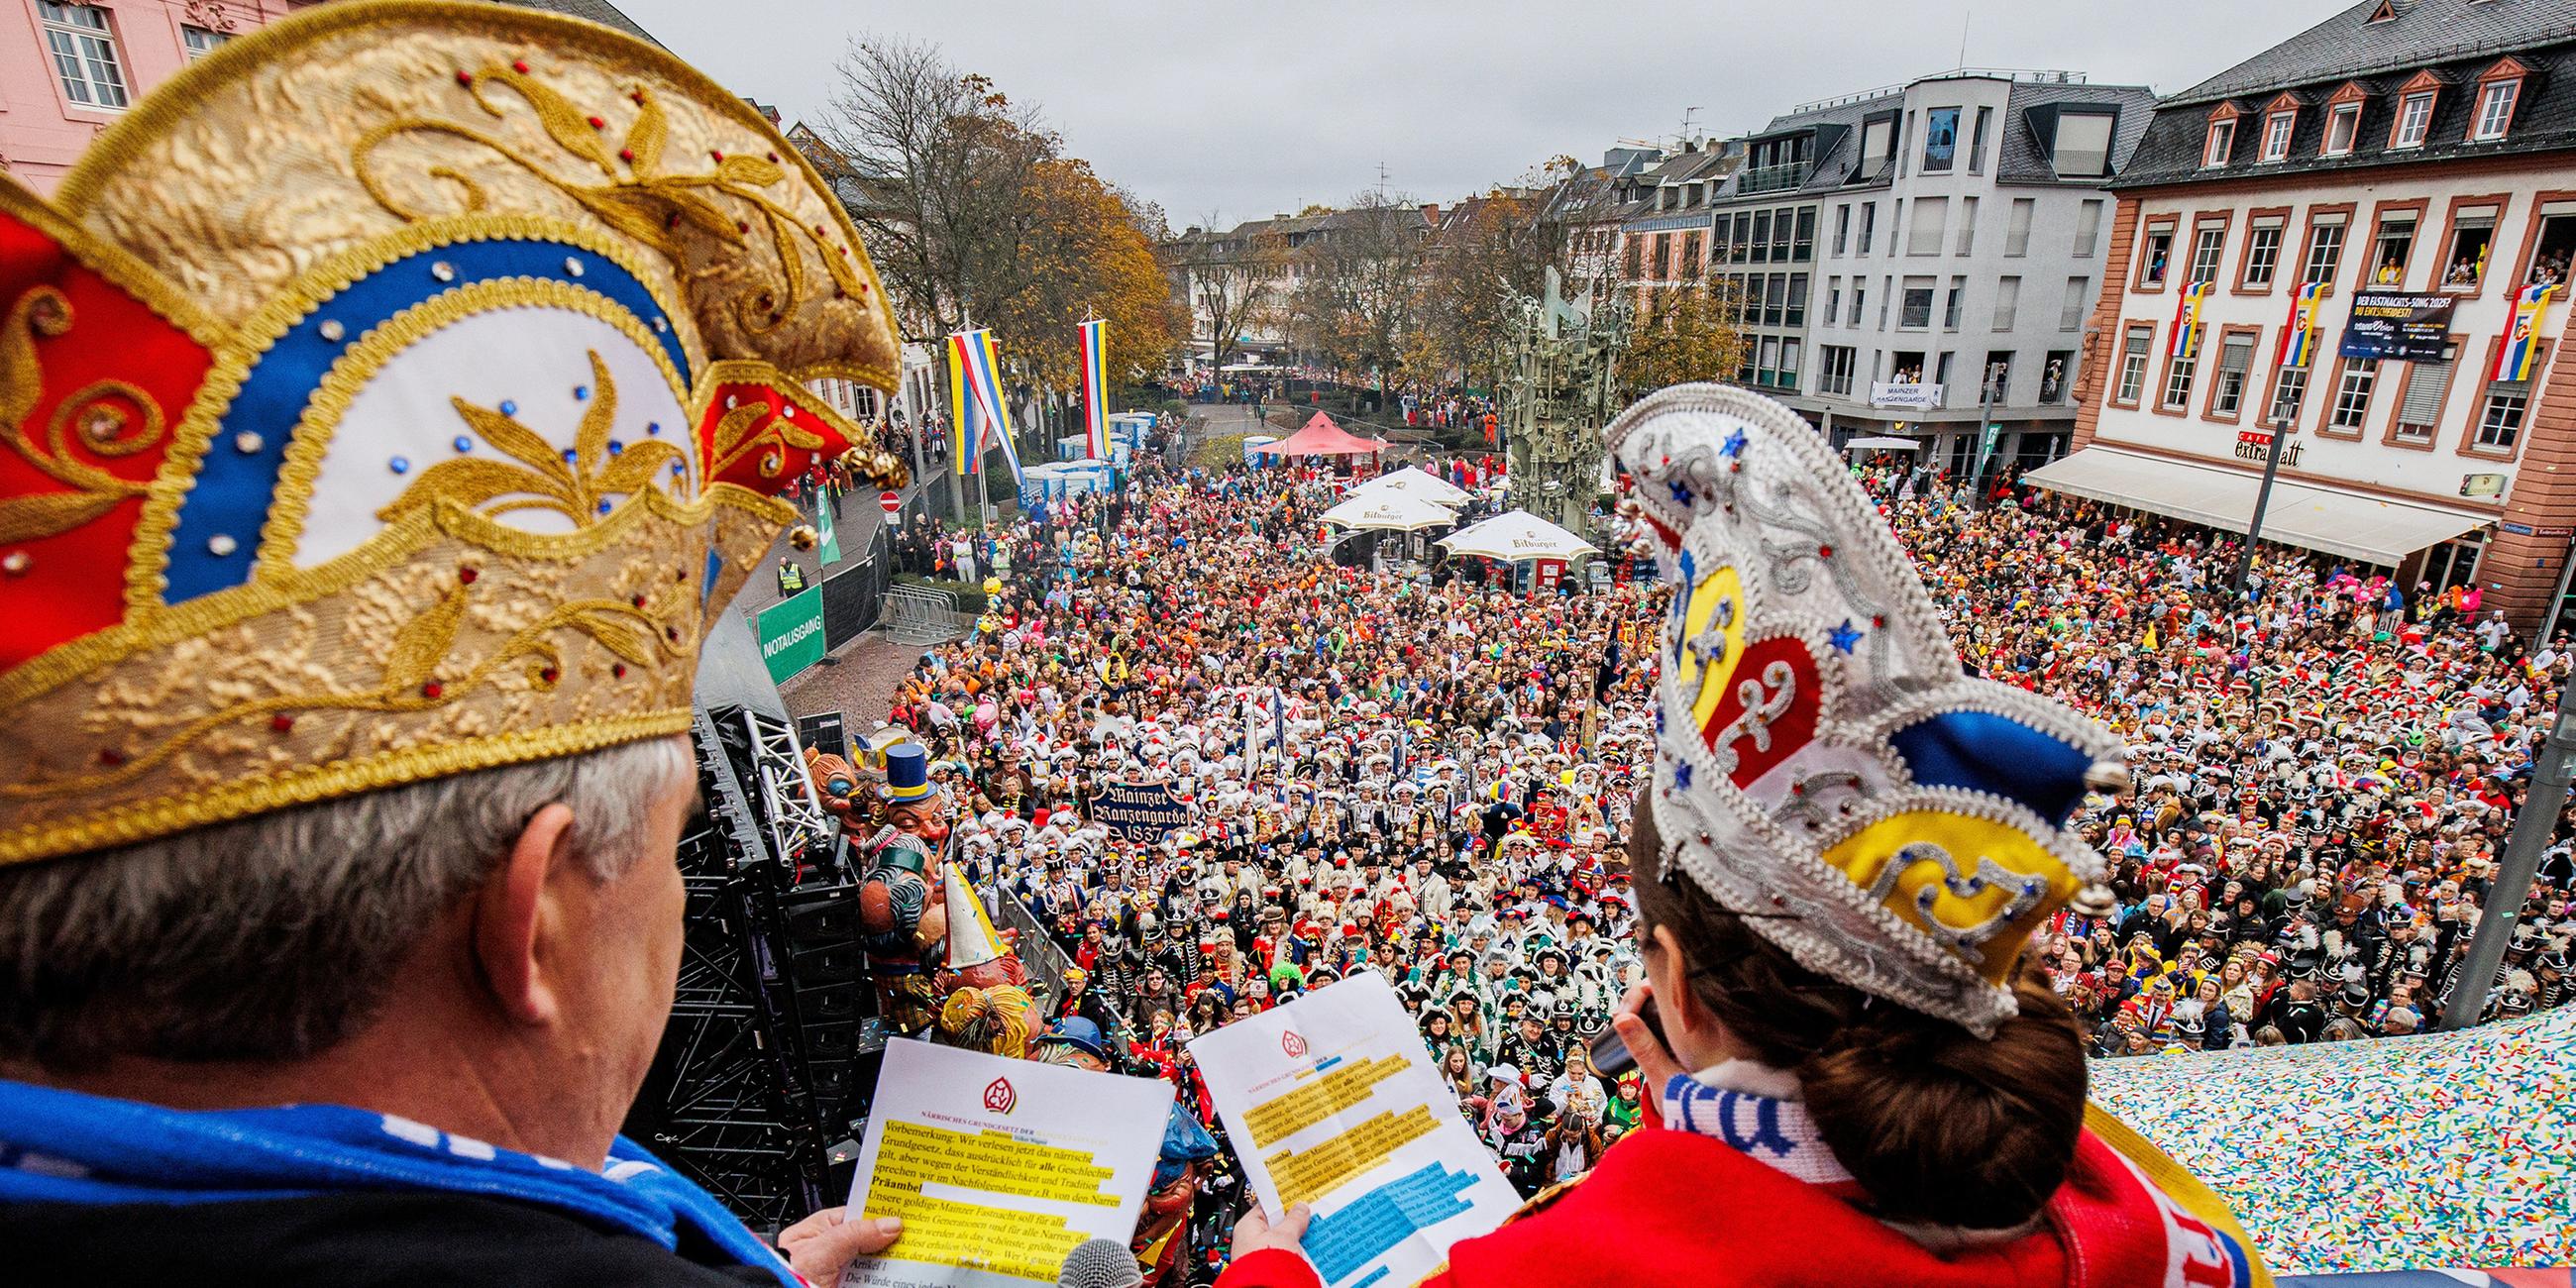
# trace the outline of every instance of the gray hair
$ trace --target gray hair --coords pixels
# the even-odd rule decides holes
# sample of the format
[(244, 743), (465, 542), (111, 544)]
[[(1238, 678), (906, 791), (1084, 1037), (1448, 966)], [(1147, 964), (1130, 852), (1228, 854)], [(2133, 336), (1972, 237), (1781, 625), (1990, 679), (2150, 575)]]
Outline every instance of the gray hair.
[(636, 862), (649, 805), (694, 774), (689, 746), (680, 738), (657, 738), (578, 755), (445, 777), (217, 825), (121, 848), (0, 870), (0, 1058), (70, 1071), (122, 1055), (179, 1061), (292, 1061), (326, 1050), (366, 1025), (381, 1006), (396, 969), (441, 914), (481, 885), (539, 809), (560, 801), (575, 815), (569, 844), (596, 879), (613, 881)]

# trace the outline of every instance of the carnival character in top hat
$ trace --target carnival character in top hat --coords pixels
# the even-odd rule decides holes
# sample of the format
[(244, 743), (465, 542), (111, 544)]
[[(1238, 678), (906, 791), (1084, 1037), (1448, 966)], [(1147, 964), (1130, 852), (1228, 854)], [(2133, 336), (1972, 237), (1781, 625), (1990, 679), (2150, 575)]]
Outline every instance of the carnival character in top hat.
[[(0, 177), (0, 819), (0, 1219), (30, 1283), (156, 1274), (213, 1282), (798, 1282), (799, 1274), (704, 1192), (616, 1134), (657, 1047), (672, 1001), (686, 899), (673, 853), (697, 785), (686, 734), (700, 642), (794, 510), (773, 493), (867, 437), (806, 391), (824, 376), (894, 388), (900, 335), (840, 201), (753, 107), (650, 44), (592, 24), (506, 6), (346, 0), (235, 38), (120, 115), (46, 201)], [(817, 1283), (890, 1231), (833, 1217), (790, 1229), (780, 1247)], [(860, 448), (876, 482), (899, 484), (900, 466)]]
[[(2025, 691), (1965, 676), (1933, 604), (1870, 502), (1819, 436), (1786, 407), (1740, 390), (1696, 385), (1663, 390), (1630, 408), (1606, 432), (1635, 489), (1633, 513), (1674, 592), (1662, 624), (1656, 767), (1629, 848), (1647, 985), (1630, 993), (1613, 1023), (1642, 1070), (1658, 1122), (1621, 1139), (1580, 1183), (1549, 1190), (1496, 1232), (1455, 1244), (1438, 1285), (1665, 1285), (2164, 1286), (2269, 1283), (2255, 1252), (2220, 1201), (2135, 1134), (2084, 1104), (2084, 1045), (2068, 1008), (2022, 959), (2029, 936), (2101, 872), (2101, 860), (2064, 824), (2089, 787), (2125, 782), (2117, 738), (2069, 710)], [(1225, 1288), (1318, 1283), (1295, 1244), (1308, 1213), (1242, 1221)]]
[(927, 751), (918, 743), (906, 742), (885, 749), (885, 783), (879, 792), (882, 810), (877, 830), (863, 841), (859, 917), (860, 941), (879, 991), (880, 1013), (903, 1032), (919, 1032), (936, 1021), (938, 1008), (928, 979), (930, 952), (945, 942), (949, 922), (941, 873), (949, 831), (947, 794), (929, 780)]

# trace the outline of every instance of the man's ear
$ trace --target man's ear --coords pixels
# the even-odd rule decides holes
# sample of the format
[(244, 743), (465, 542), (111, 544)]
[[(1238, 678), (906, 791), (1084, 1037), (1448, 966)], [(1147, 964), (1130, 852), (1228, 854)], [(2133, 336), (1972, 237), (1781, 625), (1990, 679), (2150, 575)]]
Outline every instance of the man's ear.
[(552, 879), (576, 859), (569, 840), (574, 814), (561, 803), (549, 803), (534, 814), (475, 898), (474, 949), (483, 979), (495, 1005), (514, 1023), (533, 1026), (552, 1025), (559, 1016), (559, 1001), (540, 958), (539, 939), (550, 929), (544, 924), (553, 911), (549, 895)]

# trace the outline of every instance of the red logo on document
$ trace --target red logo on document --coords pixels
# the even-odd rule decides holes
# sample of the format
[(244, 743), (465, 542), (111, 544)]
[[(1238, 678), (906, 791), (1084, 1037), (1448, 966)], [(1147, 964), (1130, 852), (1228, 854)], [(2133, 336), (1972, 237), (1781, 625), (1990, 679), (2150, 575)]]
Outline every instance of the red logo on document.
[(1292, 1059), (1304, 1057), (1308, 1050), (1308, 1044), (1304, 1038), (1293, 1030), (1283, 1032), (1282, 1046), (1286, 1055)]
[(1014, 1088), (1007, 1078), (997, 1077), (984, 1089), (983, 1104), (990, 1111), (1005, 1114), (1011, 1113), (1016, 1104), (1017, 1096)]

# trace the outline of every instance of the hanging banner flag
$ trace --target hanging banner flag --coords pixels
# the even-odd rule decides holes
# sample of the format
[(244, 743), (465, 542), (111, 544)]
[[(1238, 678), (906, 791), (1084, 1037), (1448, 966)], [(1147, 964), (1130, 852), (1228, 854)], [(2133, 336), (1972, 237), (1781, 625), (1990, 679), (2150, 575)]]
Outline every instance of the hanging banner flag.
[(2200, 318), (2202, 304), (2213, 284), (2205, 279), (2188, 284), (2180, 295), (2168, 356), (2174, 359), (2190, 359), (2196, 356), (2203, 325)]
[(2499, 349), (2496, 365), (2489, 378), (2493, 381), (2516, 382), (2529, 380), (2536, 364), (2539, 349), (2537, 335), (2551, 297), (2556, 291), (2555, 284), (2526, 286), (2517, 295), (2510, 327), (2504, 343)]
[(817, 507), (817, 524), (819, 539), (817, 555), (818, 567), (827, 569), (832, 565), (840, 562), (843, 557), (837, 538), (833, 500), (827, 495)]
[(973, 386), (968, 333), (956, 333), (949, 337), (946, 344), (956, 471), (961, 477), (979, 473), (984, 440), (979, 396)]
[(1081, 363), (1085, 409), (1086, 456), (1095, 459), (1108, 459), (1111, 454), (1108, 442), (1105, 365), (1105, 320), (1092, 320), (1080, 324)]
[(976, 387), (987, 414), (985, 433), (988, 444), (1000, 447), (1012, 474), (1015, 486), (1024, 483), (1021, 464), (1017, 454), (1006, 401), (1000, 381), (998, 352), (989, 328), (969, 333), (973, 367), (978, 372)]
[(2305, 368), (2311, 365), (2318, 346), (2319, 329), (2314, 318), (2323, 286), (2322, 282), (2311, 282), (2300, 287), (2293, 297), (2291, 308), (2276, 358), (2276, 365), (2285, 368)]

